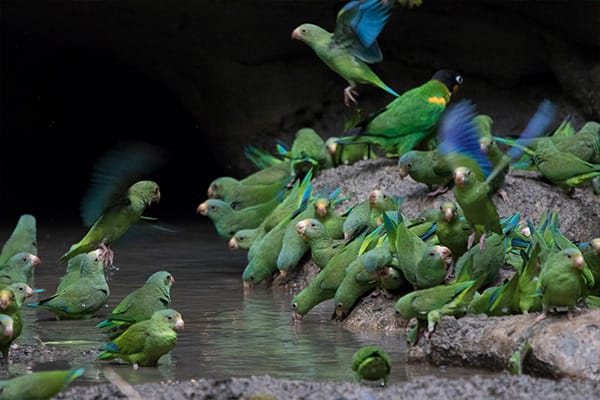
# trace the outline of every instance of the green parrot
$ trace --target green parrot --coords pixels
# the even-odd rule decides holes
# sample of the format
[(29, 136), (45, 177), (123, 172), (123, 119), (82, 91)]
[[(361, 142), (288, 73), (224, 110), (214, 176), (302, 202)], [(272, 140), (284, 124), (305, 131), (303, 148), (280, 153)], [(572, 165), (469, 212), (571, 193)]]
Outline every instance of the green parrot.
[(332, 257), (344, 248), (346, 241), (341, 239), (333, 239), (327, 231), (324, 225), (318, 220), (314, 218), (310, 218), (298, 222), (296, 225), (296, 232), (309, 244), (311, 257), (313, 261), (319, 268), (323, 269)]
[(332, 256), (324, 267), (303, 290), (298, 293), (291, 301), (292, 316), (293, 320), (299, 320), (315, 306), (324, 301), (333, 298), (345, 275), (348, 266), (358, 255), (359, 250), (366, 233), (366, 231), (345, 245), (339, 252)]
[(113, 254), (109, 247), (111, 243), (118, 239), (143, 217), (142, 215), (146, 208), (155, 202), (159, 202), (161, 196), (159, 187), (156, 182), (148, 180), (142, 180), (131, 185), (125, 192), (104, 207), (102, 212), (93, 223), (84, 237), (78, 242), (72, 245), (68, 251), (60, 257), (59, 262), (63, 262), (79, 254), (88, 252), (97, 248), (104, 249), (107, 260), (107, 265), (113, 265)]
[[(439, 132), (440, 141), (439, 150), (447, 159), (452, 168), (455, 185), (453, 191), (455, 199), (462, 210), (465, 217), (471, 226), (472, 232), (468, 240), (467, 248), (471, 248), (477, 233), (482, 232), (479, 243), (483, 248), (486, 235), (491, 232), (501, 235), (502, 230), (497, 209), (491, 197), (493, 190), (491, 183), (506, 167), (501, 163), (492, 169), (492, 162), (481, 149), (479, 139), (478, 126), (474, 118), (476, 114), (474, 105), (469, 100), (463, 100), (457, 104), (449, 108), (441, 122)], [(547, 100), (540, 104), (536, 113), (530, 120), (526, 128), (521, 134), (519, 140), (525, 142), (544, 133), (554, 117), (555, 113), (555, 106)], [(512, 160), (517, 158), (522, 154), (522, 150), (514, 148), (509, 151), (507, 160)]]
[(493, 233), (485, 238), (485, 246), (471, 248), (458, 259), (455, 266), (456, 281), (475, 280), (482, 276), (484, 277), (483, 281), (483, 285), (488, 285), (494, 283), (498, 278), (500, 268), (504, 265), (508, 250), (506, 245), (504, 236)]
[(229, 249), (232, 250), (242, 249), (247, 250), (253, 245), (254, 241), (258, 234), (256, 227), (251, 229), (242, 229), (236, 232), (231, 238), (228, 243)]
[(34, 216), (30, 214), (23, 214), (20, 217), (11, 235), (4, 244), (0, 253), (0, 265), (5, 265), (10, 257), (18, 253), (25, 252), (38, 256), (37, 235), (36, 220)]
[(104, 268), (105, 262), (102, 256), (102, 249), (97, 249), (87, 253), (80, 254), (68, 260), (67, 267), (65, 272), (61, 278), (60, 276), (56, 292), (59, 292), (76, 281), (80, 279), (82, 269), (85, 270), (92, 270)]
[(437, 220), (436, 233), (440, 244), (449, 248), (455, 261), (467, 251), (467, 247), (468, 239), (471, 234), (471, 227), (467, 220), (463, 216), (462, 211), (458, 208), (457, 204), (451, 201), (445, 201), (440, 204)]
[(441, 285), (425, 289), (417, 290), (410, 292), (399, 298), (395, 305), (395, 309), (398, 316), (404, 320), (417, 319), (417, 325), (411, 330), (407, 336), (408, 343), (412, 345), (416, 344), (418, 340), (419, 332), (424, 328), (422, 324), (427, 323), (427, 336), (432, 332), (441, 315), (453, 315), (459, 317), (466, 313), (467, 308), (479, 286), (479, 282), (472, 280), (473, 281), (457, 282), (446, 285)]
[(331, 156), (323, 138), (312, 128), (301, 128), (296, 132), (294, 141), (288, 155), (291, 160), (292, 168), (292, 176), (297, 177), (303, 177), (311, 168), (315, 174), (322, 169), (332, 168), (333, 164)]
[(79, 279), (73, 279), (71, 284), (67, 285), (60, 285), (61, 289), (56, 291), (55, 294), (36, 303), (29, 304), (27, 306), (46, 309), (56, 314), (56, 319), (85, 319), (92, 318), (95, 314), (106, 302), (110, 293), (105, 274), (105, 261), (103, 257), (99, 257), (91, 262), (80, 263)]
[(356, 236), (365, 229), (371, 229), (382, 223), (382, 214), (387, 211), (396, 211), (401, 203), (401, 198), (387, 194), (380, 190), (374, 189), (369, 194), (368, 198), (360, 202), (350, 209), (343, 224), (344, 239), (349, 240)]
[(600, 164), (591, 164), (570, 153), (564, 152), (558, 149), (556, 145), (548, 138), (539, 141), (533, 157), (534, 164), (537, 170), (547, 179), (569, 193), (574, 187), (579, 186), (585, 182), (594, 178), (600, 176)]
[(345, 135), (339, 139), (337, 143), (369, 143), (380, 149), (390, 157), (400, 157), (405, 153), (411, 150), (434, 136), (438, 122), (451, 98), (451, 94), (457, 91), (459, 87), (463, 82), (463, 78), (457, 72), (446, 70), (439, 70), (424, 84), (405, 92), (382, 109), (360, 122), (357, 126), (347, 131)]
[(96, 325), (97, 328), (109, 330), (116, 330), (116, 335), (111, 333), (111, 338), (116, 337), (132, 324), (151, 318), (154, 312), (168, 308), (171, 303), (170, 291), (171, 287), (175, 282), (173, 275), (168, 271), (162, 270), (154, 273), (148, 277), (143, 286), (132, 291), (116, 306), (107, 318)]
[(296, 181), (286, 197), (273, 207), (270, 212), (257, 227), (256, 235), (253, 241), (253, 245), (249, 248), (248, 255), (248, 260), (252, 259), (257, 246), (268, 233), (283, 220), (288, 220), (292, 219), (306, 208), (310, 202), (312, 195), (312, 169), (305, 174), (302, 181)]
[(387, 379), (390, 373), (392, 364), (389, 356), (383, 349), (378, 346), (371, 345), (369, 346), (365, 346), (356, 351), (353, 356), (352, 370), (355, 372), (356, 379), (360, 382), (361, 380), (376, 381), (383, 380), (383, 385), (387, 384)]
[(287, 174), (281, 179), (270, 184), (259, 184), (255, 185), (245, 184), (241, 181), (234, 178), (225, 176), (217, 178), (211, 182), (208, 192), (209, 198), (221, 200), (229, 204), (235, 210), (240, 210), (267, 202), (275, 197), (284, 190), (290, 178)]
[(160, 358), (169, 352), (176, 346), (177, 338), (177, 332), (183, 330), (185, 325), (180, 313), (172, 309), (163, 309), (155, 312), (150, 319), (138, 322), (130, 326), (119, 336), (114, 339), (110, 342), (100, 347), (101, 352), (97, 357), (98, 360), (102, 360), (121, 359), (131, 364), (136, 368), (139, 366), (156, 366)]
[(82, 368), (73, 368), (68, 370), (53, 370), (32, 372), (12, 378), (12, 379), (0, 381), (0, 400), (49, 400), (66, 388), (76, 379), (84, 374), (85, 370)]
[(38, 256), (28, 253), (22, 252), (14, 255), (10, 258), (5, 265), (0, 266), (0, 288), (5, 287), (13, 283), (29, 283), (32, 281), (34, 274), (34, 267), (40, 264), (42, 262)]
[[(432, 197), (444, 193), (449, 189), (452, 183), (452, 171), (444, 158), (439, 153), (436, 149), (431, 150), (411, 150), (403, 154), (399, 159), (399, 167), (401, 180), (409, 175), (414, 181), (426, 184), (430, 192), (427, 196)], [(438, 187), (434, 191), (434, 185)]]
[(267, 232), (260, 242), (253, 246), (253, 255), (246, 266), (242, 274), (244, 288), (250, 288), (266, 280), (270, 282), (274, 273), (278, 271), (277, 264), (277, 259), (282, 247), (284, 234), (287, 227), (291, 220), (291, 215), (279, 221), (276, 226)]
[(334, 32), (332, 33), (316, 25), (306, 23), (299, 26), (292, 31), (291, 37), (307, 44), (326, 65), (347, 81), (349, 85), (344, 90), (344, 102), (349, 108), (352, 103), (358, 104), (355, 98), (358, 94), (355, 89), (358, 84), (368, 84), (376, 86), (395, 96), (399, 95), (383, 82), (372, 70), (368, 64), (379, 62), (384, 58), (376, 40), (388, 20), (393, 3), (382, 0), (366, 0), (364, 1), (350, 1), (338, 12)]
[(583, 255), (587, 266), (591, 271), (594, 277), (595, 286), (591, 289), (590, 294), (600, 296), (600, 238), (595, 238), (590, 241), (582, 246), (581, 249)]
[(282, 201), (283, 197), (275, 196), (269, 201), (239, 210), (232, 209), (230, 204), (224, 201), (216, 199), (209, 199), (198, 205), (197, 210), (198, 214), (208, 217), (213, 223), (219, 236), (224, 239), (229, 240), (237, 232), (243, 229), (252, 229), (258, 227), (261, 223), (273, 210)]
[(577, 248), (569, 247), (557, 252), (555, 251), (547, 255), (541, 267), (541, 270), (537, 284), (537, 292), (541, 295), (542, 305), (542, 312), (536, 319), (537, 321), (544, 319), (550, 310), (557, 307), (568, 307), (569, 317), (571, 312), (575, 307), (577, 302), (583, 295), (585, 290), (585, 286), (593, 286), (594, 282), (594, 278), (589, 269), (585, 268), (586, 264), (583, 256)]
[[(7, 315), (12, 321), (6, 320), (2, 323), (5, 327), (5, 333), (0, 343), (0, 350), (3, 356), (3, 361), (7, 366), (10, 347), (13, 341), (17, 339), (21, 333), (23, 324), (20, 312), (22, 306), (26, 298), (33, 296), (34, 292), (26, 283), (14, 283), (0, 290), (0, 315)], [(10, 335), (5, 334), (10, 333)]]
[(452, 263), (452, 255), (450, 250), (448, 247), (437, 245), (427, 245), (422, 255), (421, 259), (416, 266), (415, 282), (417, 287), (421, 289), (429, 288), (449, 281), (449, 279), (453, 272)]
[(416, 288), (417, 286), (416, 270), (418, 264), (422, 258), (428, 245), (414, 232), (407, 227), (408, 220), (399, 214), (397, 223), (384, 214), (384, 223), (389, 239), (389, 246), (397, 260), (397, 268), (401, 271), (408, 282)]
[(2, 364), (8, 365), (8, 355), (10, 347), (12, 343), (19, 335), (22, 327), (17, 328), (19, 329), (18, 334), (15, 334), (15, 330), (14, 321), (12, 317), (6, 314), (0, 313), (0, 350), (3, 356), (2, 360)]
[(282, 279), (286, 279), (288, 271), (296, 266), (301, 259), (311, 248), (308, 242), (296, 231), (296, 225), (303, 220), (312, 218), (318, 220), (323, 226), (328, 236), (334, 239), (341, 239), (343, 236), (343, 218), (339, 216), (334, 212), (333, 207), (337, 201), (338, 189), (329, 195), (319, 194), (308, 204), (307, 208), (295, 217), (288, 223), (283, 236), (282, 245), (280, 252), (277, 259), (277, 268), (279, 269)]
[(358, 299), (367, 293), (375, 289), (377, 285), (375, 275), (366, 271), (364, 266), (366, 253), (358, 255), (347, 267), (345, 275), (336, 291), (334, 295), (334, 302), (335, 306), (334, 317), (338, 320), (342, 320), (347, 316)]
[(333, 164), (334, 166), (345, 165), (350, 165), (359, 161), (378, 158), (377, 156), (371, 147), (368, 143), (364, 143), (348, 144), (338, 143), (339, 137), (335, 136), (330, 136), (325, 142), (326, 145), (331, 155)]

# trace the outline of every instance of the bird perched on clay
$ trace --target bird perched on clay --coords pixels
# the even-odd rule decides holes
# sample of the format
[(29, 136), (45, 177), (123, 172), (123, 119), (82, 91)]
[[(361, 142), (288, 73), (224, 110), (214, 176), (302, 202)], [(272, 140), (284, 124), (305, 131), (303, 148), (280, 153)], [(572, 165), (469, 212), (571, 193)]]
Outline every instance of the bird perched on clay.
[(369, 65), (383, 60), (382, 53), (377, 42), (377, 38), (389, 19), (393, 3), (382, 0), (361, 0), (347, 2), (342, 9), (338, 12), (334, 32), (329, 32), (316, 25), (307, 23), (300, 25), (292, 31), (291, 37), (306, 43), (327, 66), (347, 81), (349, 85), (344, 90), (344, 103), (349, 107), (353, 104), (357, 104), (356, 98), (358, 94), (355, 89), (358, 84), (370, 84), (378, 87), (394, 96), (399, 95), (387, 85), (375, 74)]
[(357, 143), (368, 143), (381, 150), (389, 157), (400, 157), (407, 152), (418, 147), (426, 147), (425, 142), (435, 137), (436, 128), (439, 120), (451, 99), (451, 95), (456, 92), (463, 82), (462, 76), (458, 72), (447, 70), (439, 70), (432, 76), (430, 80), (419, 86), (405, 92), (386, 106), (360, 122), (338, 139), (338, 143), (350, 144)]
[(57, 319), (85, 319), (92, 318), (95, 314), (106, 302), (110, 293), (105, 274), (105, 259), (102, 257), (97, 257), (94, 262), (84, 263), (81, 264), (78, 279), (68, 278), (73, 281), (68, 285), (60, 285), (61, 289), (56, 291), (55, 294), (36, 303), (27, 304), (28, 306), (47, 309), (55, 314)]
[(48, 400), (67, 388), (74, 380), (82, 376), (85, 371), (83, 368), (74, 368), (67, 370), (56, 370), (38, 371), (24, 374), (8, 380), (0, 381), (0, 399), (5, 400)]
[(0, 253), (0, 265), (6, 264), (7, 260), (17, 253), (25, 252), (38, 256), (37, 234), (36, 221), (34, 216), (30, 214), (22, 214), (19, 219), (9, 238), (5, 242)]
[(14, 283), (0, 290), (0, 315), (5, 315), (11, 319), (5, 318), (2, 323), (4, 330), (4, 334), (0, 341), (0, 350), (2, 354), (4, 364), (8, 366), (8, 357), (11, 344), (21, 335), (23, 325), (20, 311), (26, 298), (33, 296), (34, 292), (26, 283)]
[(171, 303), (170, 290), (175, 281), (174, 277), (170, 272), (162, 270), (154, 273), (147, 278), (143, 286), (129, 293), (113, 310), (107, 318), (96, 325), (96, 327), (107, 330), (114, 330), (117, 332), (111, 334), (111, 337), (116, 337), (128, 327), (137, 322), (143, 321), (151, 318), (154, 312), (168, 308)]
[(101, 352), (97, 357), (98, 360), (103, 360), (122, 359), (135, 367), (156, 366), (160, 358), (172, 350), (176, 345), (178, 332), (184, 329), (185, 324), (180, 313), (172, 309), (164, 309), (154, 313), (150, 319), (135, 323), (129, 327), (119, 336), (114, 339), (110, 342), (100, 347)]
[(383, 381), (383, 385), (387, 384), (387, 379), (391, 371), (392, 362), (389, 356), (383, 349), (378, 346), (371, 345), (369, 346), (365, 346), (356, 351), (353, 357), (352, 369), (355, 373), (356, 379), (360, 382), (361, 380), (378, 381)]
[[(474, 105), (469, 100), (464, 100), (449, 108), (441, 122), (439, 133), (440, 141), (439, 150), (447, 159), (452, 168), (455, 185), (453, 191), (456, 201), (461, 208), (472, 229), (472, 233), (469, 237), (467, 248), (471, 247), (477, 233), (481, 233), (480, 247), (483, 247), (486, 234), (492, 232), (502, 235), (500, 220), (496, 206), (490, 197), (493, 192), (491, 183), (506, 167), (501, 163), (494, 168), (491, 161), (482, 150), (479, 141), (478, 127), (474, 118), (476, 114)], [(526, 128), (521, 134), (519, 140), (525, 142), (544, 133), (555, 116), (555, 107), (550, 101), (544, 101), (530, 120)], [(518, 158), (523, 151), (513, 147), (508, 153), (507, 161)]]

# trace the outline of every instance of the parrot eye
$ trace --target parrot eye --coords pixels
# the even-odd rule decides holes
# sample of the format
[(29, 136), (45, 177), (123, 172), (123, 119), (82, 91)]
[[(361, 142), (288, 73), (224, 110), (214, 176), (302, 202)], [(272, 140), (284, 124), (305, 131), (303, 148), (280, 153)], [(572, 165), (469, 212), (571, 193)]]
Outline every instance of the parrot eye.
[(461, 75), (457, 75), (455, 78), (456, 83), (459, 83), (457, 84), (462, 85), (463, 81), (463, 77)]
[(435, 254), (435, 252), (431, 252), (430, 251), (429, 256), (434, 256)]
[(211, 210), (215, 210), (216, 208), (216, 206), (212, 205), (210, 207)]
[(343, 304), (341, 303), (339, 303), (335, 306), (338, 308), (342, 308), (343, 306)]
[(411, 168), (412, 167), (412, 163), (409, 162), (407, 165), (408, 168)]
[(316, 224), (315, 223), (311, 223), (312, 228), (313, 227), (316, 227)]
[(167, 318), (168, 320), (172, 320), (174, 318), (172, 316), (168, 316)]
[(567, 254), (567, 258), (569, 258), (570, 260), (571, 256), (570, 254), (569, 254)]
[(302, 29), (301, 31), (302, 33), (306, 33), (308, 31), (306, 29)]
[(293, 309), (297, 309), (298, 305), (298, 304), (294, 302), (294, 304), (293, 302), (291, 306)]

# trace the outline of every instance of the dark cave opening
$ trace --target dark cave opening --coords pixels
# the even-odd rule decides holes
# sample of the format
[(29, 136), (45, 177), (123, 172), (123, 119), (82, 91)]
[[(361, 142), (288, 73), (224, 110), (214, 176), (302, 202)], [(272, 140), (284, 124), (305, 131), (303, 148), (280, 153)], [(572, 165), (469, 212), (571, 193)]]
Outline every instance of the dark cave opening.
[(164, 165), (148, 177), (157, 181), (161, 187), (162, 196), (161, 203), (153, 206), (153, 213), (172, 218), (194, 217), (194, 207), (206, 197), (206, 189), (211, 180), (220, 174), (215, 163), (211, 144), (206, 142), (193, 117), (185, 113), (176, 97), (165, 88), (138, 71), (113, 58), (89, 48), (51, 48), (39, 43), (29, 43), (25, 46), (2, 46), (2, 94), (1, 139), (3, 155), (0, 159), (0, 212), (2, 222), (11, 225), (21, 213), (32, 213), (39, 219), (57, 223), (64, 221), (79, 221), (79, 208), (82, 197), (88, 187), (95, 162), (108, 150), (122, 141), (142, 141), (157, 145), (166, 150), (170, 157)]

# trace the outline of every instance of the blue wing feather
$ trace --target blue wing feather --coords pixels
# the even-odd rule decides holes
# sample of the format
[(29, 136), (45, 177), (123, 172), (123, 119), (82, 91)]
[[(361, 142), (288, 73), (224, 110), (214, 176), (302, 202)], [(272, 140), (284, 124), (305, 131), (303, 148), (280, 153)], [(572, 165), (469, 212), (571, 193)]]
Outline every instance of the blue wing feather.
[[(374, 44), (390, 16), (391, 0), (389, 5), (384, 4), (381, 0), (370, 0), (366, 1), (353, 1), (347, 4), (353, 7), (358, 7), (358, 11), (352, 19), (350, 25), (363, 46), (368, 49)], [(357, 4), (350, 4), (352, 3), (359, 3)]]
[(480, 167), (484, 180), (488, 177), (492, 170), (493, 165), (487, 156), (482, 150), (480, 146), (479, 139), (478, 126), (473, 120), (476, 114), (474, 105), (468, 100), (463, 100), (456, 104), (449, 106), (444, 114), (441, 122), (439, 131), (440, 141), (439, 149), (440, 153), (446, 156), (454, 153), (472, 160)]
[(556, 107), (553, 103), (546, 99), (539, 106), (536, 112), (529, 122), (526, 128), (522, 132), (517, 142), (520, 146), (512, 147), (506, 154), (513, 160), (514, 160), (520, 157), (524, 151), (521, 146), (526, 146), (535, 138), (542, 135), (546, 132), (554, 118), (555, 117)]

